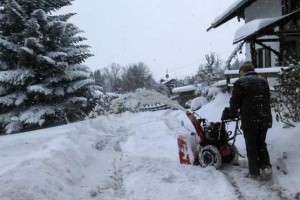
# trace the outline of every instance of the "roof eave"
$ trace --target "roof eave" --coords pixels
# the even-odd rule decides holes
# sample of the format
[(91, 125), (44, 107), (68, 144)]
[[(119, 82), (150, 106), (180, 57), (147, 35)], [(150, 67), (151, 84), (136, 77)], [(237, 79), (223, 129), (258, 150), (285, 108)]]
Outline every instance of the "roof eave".
[(258, 1), (256, 0), (244, 0), (246, 1), (241, 1), (237, 6), (230, 10), (226, 13), (218, 20), (214, 23), (212, 23), (210, 27), (206, 30), (209, 31), (213, 28), (216, 28), (227, 22), (235, 17), (242, 18), (244, 19), (245, 17), (245, 8), (249, 7), (253, 2)]

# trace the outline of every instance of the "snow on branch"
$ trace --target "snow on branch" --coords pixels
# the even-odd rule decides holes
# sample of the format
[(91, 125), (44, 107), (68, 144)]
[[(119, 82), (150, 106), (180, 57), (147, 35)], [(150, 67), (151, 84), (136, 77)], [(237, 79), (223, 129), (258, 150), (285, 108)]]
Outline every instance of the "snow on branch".
[(52, 93), (52, 90), (48, 88), (44, 85), (43, 84), (39, 84), (37, 85), (32, 85), (27, 87), (27, 92), (31, 93), (35, 92), (33, 93), (40, 93), (46, 95), (48, 95)]
[(56, 76), (56, 75), (52, 77), (48, 77), (44, 79), (45, 81), (45, 83), (51, 84), (52, 83), (56, 83), (60, 82), (63, 78), (62, 76)]
[(22, 123), (20, 121), (16, 120), (17, 121), (13, 120), (12, 121), (8, 123), (5, 127), (5, 130), (6, 134), (11, 134), (11, 133), (20, 131), (23, 127)]
[(66, 77), (67, 80), (72, 80), (70, 81), (80, 78), (88, 78), (90, 77), (90, 73), (89, 72), (79, 71), (66, 71), (66, 73), (67, 73), (65, 77)]
[(6, 94), (7, 88), (5, 86), (1, 85), (0, 86), (0, 95), (2, 95)]
[(67, 88), (67, 93), (72, 93), (80, 89), (81, 89), (81, 88), (94, 83), (94, 80), (92, 79), (84, 79), (86, 80), (81, 80), (77, 81), (71, 85)]
[(47, 56), (39, 55), (38, 56), (38, 60), (43, 63), (46, 63), (51, 65), (55, 65), (56, 62), (54, 62), (56, 61), (51, 58)]
[(86, 65), (79, 64), (75, 64), (73, 65), (69, 65), (68, 70), (75, 70), (73, 71), (78, 70), (88, 72), (90, 73), (90, 68)]
[(35, 18), (40, 20), (47, 21), (48, 15), (47, 17), (47, 13), (43, 10), (41, 9), (38, 9), (34, 10), (31, 14), (31, 16), (35, 17)]
[(4, 47), (4, 48), (12, 51), (17, 52), (17, 48), (15, 44), (8, 41), (2, 38), (0, 38), (0, 46)]
[(16, 85), (23, 85), (27, 78), (34, 77), (34, 72), (32, 70), (28, 70), (16, 69), (18, 70), (13, 70), (1, 71), (0, 74), (0, 82), (4, 83), (8, 83)]
[(20, 18), (23, 23), (26, 23), (26, 19), (21, 15), (24, 14), (22, 7), (15, 1), (13, 0), (8, 4), (9, 6), (9, 7), (12, 11), (14, 13)]
[(82, 48), (82, 47), (77, 48), (71, 47), (73, 48), (65, 48), (63, 49), (67, 52), (68, 56), (73, 57), (71, 56), (76, 56), (87, 53), (88, 52), (89, 52), (87, 48), (86, 47)]
[(60, 96), (64, 96), (65, 94), (64, 88), (60, 86), (54, 89), (54, 94)]
[(31, 49), (27, 47), (22, 47), (21, 46), (20, 51), (25, 52), (25, 53), (30, 55), (34, 55), (34, 51)]
[(40, 50), (44, 50), (44, 46), (40, 43), (38, 39), (33, 37), (28, 37), (30, 38), (25, 39), (25, 46), (30, 48), (34, 47), (39, 49)]
[(27, 99), (27, 97), (25, 93), (21, 92), (16, 92), (12, 93), (8, 95), (1, 97), (0, 98), (0, 105), (11, 106), (11, 105), (15, 105), (17, 106), (24, 102), (25, 99)]
[(41, 106), (34, 106), (32, 107), (31, 107), (27, 110), (20, 113), (19, 118), (19, 120), (25, 123), (30, 124), (38, 124), (41, 126), (45, 121), (44, 117), (47, 115), (51, 115), (55, 114), (55, 109), (51, 108), (53, 107)]
[(87, 98), (83, 97), (72, 97), (68, 99), (69, 102), (74, 103), (86, 103), (87, 102)]
[(61, 57), (65, 57), (68, 55), (64, 52), (49, 52), (48, 51), (47, 56), (53, 59), (56, 58)]
[(244, 42), (241, 42), (241, 44), (240, 42), (232, 52), (231, 55), (230, 55), (225, 63), (225, 65), (226, 69), (230, 69), (230, 64), (233, 59), (234, 59), (237, 54), (240, 49), (241, 51), (242, 45), (243, 47)]

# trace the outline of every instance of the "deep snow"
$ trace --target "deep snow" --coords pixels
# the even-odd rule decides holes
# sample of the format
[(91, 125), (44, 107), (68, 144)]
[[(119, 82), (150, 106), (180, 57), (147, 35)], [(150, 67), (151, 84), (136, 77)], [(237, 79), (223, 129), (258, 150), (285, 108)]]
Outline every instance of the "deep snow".
[[(267, 140), (274, 172), (273, 180), (268, 182), (259, 182), (243, 177), (247, 172), (247, 162), (246, 158), (240, 158), (240, 166), (223, 165), (220, 170), (183, 165), (179, 164), (176, 138), (180, 134), (188, 134), (193, 128), (184, 112), (171, 110), (136, 113), (126, 113), (119, 115), (102, 116), (92, 120), (47, 129), (0, 137), (0, 200), (39, 200), (43, 199), (68, 200), (87, 200), (91, 199), (112, 200), (122, 199), (127, 200), (154, 200), (158, 199), (169, 200), (220, 199), (224, 200), (243, 199), (300, 199), (300, 156), (299, 152), (300, 128), (299, 124), (294, 128), (282, 129), (282, 123), (274, 121), (274, 126), (269, 132)], [(215, 100), (201, 108), (197, 113), (211, 121), (219, 121), (223, 107), (228, 106), (229, 94), (219, 94)], [(243, 136), (239, 135), (236, 144), (241, 154), (245, 156), (245, 150)]]

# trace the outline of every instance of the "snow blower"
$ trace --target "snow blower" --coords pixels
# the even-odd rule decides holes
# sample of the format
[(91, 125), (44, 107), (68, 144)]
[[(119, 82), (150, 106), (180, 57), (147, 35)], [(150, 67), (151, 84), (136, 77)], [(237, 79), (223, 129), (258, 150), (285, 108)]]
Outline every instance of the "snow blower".
[[(240, 120), (239, 116), (231, 116), (229, 113), (229, 108), (226, 107), (223, 111), (221, 119), (221, 122), (208, 122), (206, 119), (199, 116), (194, 112), (186, 111), (186, 114), (192, 123), (195, 129), (196, 133), (194, 132), (188, 135), (179, 135), (177, 139), (178, 143), (179, 153), (179, 159), (181, 164), (186, 164), (199, 165), (202, 167), (212, 166), (218, 169), (222, 163), (238, 164), (239, 155), (238, 150), (234, 144), (236, 139), (236, 135), (243, 134), (239, 128), (239, 124)], [(233, 132), (227, 130), (228, 123), (235, 123), (235, 128)]]

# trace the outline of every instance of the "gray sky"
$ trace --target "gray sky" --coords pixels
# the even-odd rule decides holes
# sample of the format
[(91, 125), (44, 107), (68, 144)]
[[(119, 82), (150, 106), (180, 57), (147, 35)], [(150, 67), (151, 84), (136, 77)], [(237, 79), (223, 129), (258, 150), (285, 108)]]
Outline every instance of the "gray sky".
[(238, 23), (236, 18), (218, 28), (206, 33), (206, 30), (214, 19), (230, 6), (236, 0), (144, 0), (75, 0), (72, 5), (59, 12), (76, 12), (77, 14), (70, 21), (86, 32), (83, 34), (88, 40), (84, 42), (92, 47), (91, 52), (96, 55), (85, 62), (93, 70), (103, 68), (114, 62), (124, 66), (141, 61), (148, 65), (156, 80), (165, 76), (167, 69), (171, 78), (176, 77), (181, 78), (187, 75), (194, 75), (198, 67), (204, 59), (204, 55), (210, 52), (216, 52), (222, 59), (226, 60), (234, 48), (232, 42), (235, 31), (243, 22)]

